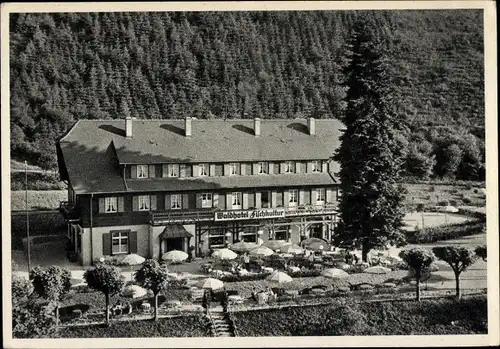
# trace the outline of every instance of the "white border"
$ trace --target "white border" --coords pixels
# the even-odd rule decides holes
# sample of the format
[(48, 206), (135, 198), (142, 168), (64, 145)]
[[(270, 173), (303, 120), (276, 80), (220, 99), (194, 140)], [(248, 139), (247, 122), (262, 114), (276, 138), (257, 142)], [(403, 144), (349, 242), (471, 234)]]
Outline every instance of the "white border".
[[(369, 1), (235, 2), (188, 3), (182, 2), (160, 3), (16, 3), (1, 4), (1, 49), (2, 57), (1, 74), (2, 186), (2, 207), (3, 285), (3, 313), (4, 347), (13, 348), (47, 348), (66, 347), (76, 348), (167, 347), (219, 347), (224, 348), (237, 346), (250, 347), (308, 347), (312, 346), (321, 347), (340, 346), (349, 347), (360, 346), (387, 347), (404, 346), (470, 346), (499, 344), (499, 288), (498, 277), (499, 273), (498, 212), (498, 183), (497, 170), (498, 166), (497, 109), (496, 24), (495, 2), (479, 0), (475, 1)], [(234, 338), (178, 338), (84, 339), (26, 340), (12, 339), (11, 331), (10, 298), (11, 267), (10, 234), (10, 152), (9, 101), (9, 12), (72, 12), (161, 11), (225, 11), (248, 10), (341, 10), (343, 9), (484, 9), (485, 76), (486, 130), (487, 195), (488, 293), (489, 310), (488, 315), (489, 335), (427, 336), (368, 336), (346, 337), (280, 337)]]

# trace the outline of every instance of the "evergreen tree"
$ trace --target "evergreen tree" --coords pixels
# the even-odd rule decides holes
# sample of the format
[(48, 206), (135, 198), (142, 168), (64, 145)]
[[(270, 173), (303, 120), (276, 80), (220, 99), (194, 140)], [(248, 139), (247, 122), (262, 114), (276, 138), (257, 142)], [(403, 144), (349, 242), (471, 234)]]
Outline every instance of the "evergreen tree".
[(401, 244), (405, 240), (402, 230), (404, 213), (403, 206), (403, 189), (399, 184), (403, 161), (400, 141), (398, 140), (399, 126), (403, 121), (395, 112), (398, 101), (393, 98), (387, 58), (384, 55), (385, 43), (374, 31), (374, 23), (368, 18), (363, 18), (354, 25), (351, 43), (351, 61), (347, 68), (347, 92), (346, 99), (347, 105), (345, 119), (346, 129), (341, 138), (341, 144), (334, 157), (339, 163), (341, 168), (339, 175), (341, 180), (342, 200), (339, 207), (341, 221), (334, 239), (339, 244), (361, 248), (363, 261), (367, 260), (368, 251), (377, 247), (384, 247), (388, 244)]

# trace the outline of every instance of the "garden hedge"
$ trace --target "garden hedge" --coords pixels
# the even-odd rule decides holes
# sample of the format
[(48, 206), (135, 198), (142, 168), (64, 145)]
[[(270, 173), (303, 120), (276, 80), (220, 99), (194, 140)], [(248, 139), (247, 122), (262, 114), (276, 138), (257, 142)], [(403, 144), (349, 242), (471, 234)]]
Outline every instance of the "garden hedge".
[(408, 243), (430, 243), (438, 241), (447, 240), (478, 234), (485, 232), (486, 226), (486, 221), (484, 220), (444, 225), (434, 227), (430, 227), (419, 230), (406, 232), (406, 239)]

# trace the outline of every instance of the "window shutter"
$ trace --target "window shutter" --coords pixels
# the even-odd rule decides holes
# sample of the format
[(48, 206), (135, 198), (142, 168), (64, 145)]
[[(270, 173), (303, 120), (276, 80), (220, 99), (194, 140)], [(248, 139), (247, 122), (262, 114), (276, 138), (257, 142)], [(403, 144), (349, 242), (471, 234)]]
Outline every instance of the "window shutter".
[(137, 233), (136, 231), (132, 231), (128, 233), (129, 243), (129, 253), (137, 253)]
[(283, 162), (282, 161), (279, 165), (279, 173), (281, 174), (285, 173), (285, 163)]
[(163, 164), (162, 167), (162, 176), (163, 178), (168, 177), (168, 166), (167, 164)]
[(243, 176), (244, 174), (245, 176), (247, 171), (247, 167), (246, 163), (242, 163), (240, 166), (240, 172), (239, 174)]
[(185, 164), (181, 164), (180, 167), (180, 174), (179, 172), (180, 177), (187, 177), (187, 166)]
[[(169, 194), (165, 194), (165, 210), (170, 210), (171, 208), (171, 195)], [(182, 203), (181, 206), (182, 208)]]
[(187, 177), (191, 177), (194, 176), (193, 172), (193, 168), (192, 166), (188, 164), (187, 166), (186, 164), (186, 175)]
[(196, 208), (202, 208), (202, 195), (199, 193), (197, 193), (196, 196)]
[(99, 198), (98, 203), (98, 213), (105, 213), (105, 198)]
[(326, 191), (326, 202), (329, 203), (333, 202), (333, 198), (332, 200), (333, 195), (332, 190), (331, 188), (327, 188)]
[(218, 193), (214, 193), (212, 197), (213, 200), (212, 207), (217, 208), (218, 206), (219, 199), (219, 195)]
[(307, 164), (307, 173), (312, 173), (313, 171), (313, 163), (312, 161), (308, 161)]
[(299, 205), (303, 205), (305, 204), (304, 199), (304, 190), (300, 189), (302, 190), (299, 190), (299, 194), (298, 203)]
[(280, 172), (280, 163), (274, 163), (273, 166), (273, 174), (280, 174), (284, 172)]
[(223, 174), (223, 165), (221, 164), (216, 164), (215, 167), (215, 171), (214, 175), (217, 176), (222, 176)]
[(227, 193), (226, 196), (226, 206), (228, 210), (231, 210), (232, 208), (232, 195), (231, 193)]
[(200, 176), (200, 172), (199, 165), (195, 164), (196, 165), (192, 165), (193, 173), (193, 177), (197, 177)]
[(222, 209), (220, 210), (225, 210), (226, 208), (226, 199), (224, 194), (218, 194), (219, 196), (218, 200), (218, 204), (217, 208)]
[(256, 192), (255, 195), (255, 208), (261, 208), (262, 204), (261, 206), (261, 192)]
[(151, 195), (150, 198), (150, 210), (153, 211), (157, 210), (157, 196), (155, 195)]
[(269, 164), (268, 162), (268, 174), (274, 174), (274, 163), (270, 162)]
[(253, 175), (257, 175), (258, 173), (258, 163), (252, 163), (252, 173)]
[(118, 197), (117, 202), (118, 200), (118, 212), (122, 212), (126, 211), (124, 209), (124, 198), (125, 197), (122, 196)]
[(112, 254), (111, 245), (111, 234), (109, 233), (105, 233), (102, 235), (102, 239), (103, 247), (102, 245), (103, 255), (110, 255)]
[(223, 166), (223, 175), (225, 176), (229, 176), (230, 174), (230, 169), (229, 164), (225, 163)]
[(188, 209), (189, 207), (189, 198), (188, 194), (183, 194), (182, 197), (182, 208), (184, 209)]
[(272, 191), (271, 194), (271, 207), (275, 208), (276, 207), (278, 206), (277, 197), (277, 193), (276, 191)]
[(308, 189), (302, 191), (303, 195), (303, 199), (302, 204), (306, 205), (311, 204), (311, 191)]
[(244, 209), (248, 209), (249, 207), (248, 193), (244, 193), (246, 192), (242, 193), (242, 208)]
[(132, 210), (134, 211), (138, 211), (138, 196), (133, 196), (132, 199)]
[(314, 205), (316, 205), (317, 201), (317, 189), (311, 189), (311, 203)]
[(135, 179), (136, 177), (137, 179), (137, 165), (132, 165), (130, 166), (131, 170), (131, 178)]
[(328, 165), (326, 161), (322, 161), (322, 165), (321, 170), (323, 172), (328, 172)]
[(282, 191), (278, 191), (277, 193), (276, 191), (276, 205), (279, 206), (283, 206), (283, 193)]
[(150, 178), (155, 178), (156, 176), (156, 166), (154, 165), (149, 165), (148, 176)]
[(248, 208), (255, 208), (255, 193), (251, 192), (252, 193), (247, 193), (248, 201)]
[(287, 190), (285, 190), (283, 194), (283, 205), (284, 207), (288, 207), (289, 205), (290, 192)]
[(215, 164), (210, 164), (209, 167), (209, 176), (215, 176)]

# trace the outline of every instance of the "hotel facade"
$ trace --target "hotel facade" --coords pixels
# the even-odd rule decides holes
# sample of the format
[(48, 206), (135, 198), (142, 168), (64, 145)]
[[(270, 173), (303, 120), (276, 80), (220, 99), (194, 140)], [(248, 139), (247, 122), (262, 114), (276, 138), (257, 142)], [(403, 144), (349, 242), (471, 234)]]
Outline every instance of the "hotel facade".
[(80, 120), (56, 143), (60, 178), (68, 184), (68, 200), (61, 203), (60, 209), (68, 225), (68, 236), (82, 266), (90, 265), (103, 258), (111, 258), (135, 252), (145, 257), (160, 259), (163, 253), (173, 249), (186, 251), (193, 248), (195, 256), (204, 256), (212, 250), (242, 240), (260, 244), (270, 239), (285, 240), (297, 243), (310, 236), (330, 240), (335, 231), (337, 220), (337, 206), (340, 196), (336, 175), (337, 165), (332, 159), (344, 126), (337, 120), (294, 119), (280, 120), (199, 120), (188, 118), (181, 120), (137, 120), (129, 118), (122, 120)]

